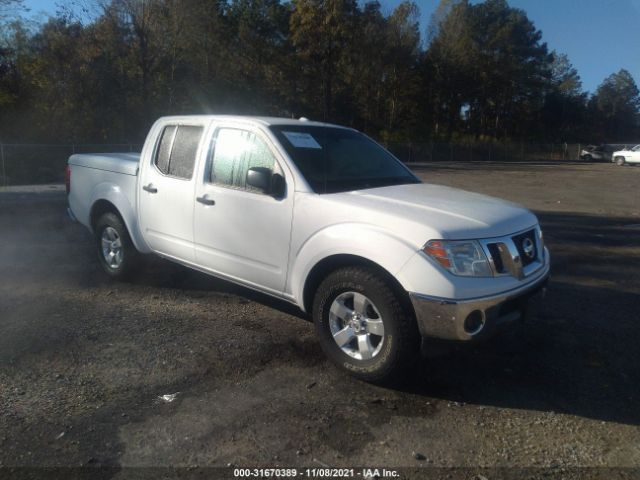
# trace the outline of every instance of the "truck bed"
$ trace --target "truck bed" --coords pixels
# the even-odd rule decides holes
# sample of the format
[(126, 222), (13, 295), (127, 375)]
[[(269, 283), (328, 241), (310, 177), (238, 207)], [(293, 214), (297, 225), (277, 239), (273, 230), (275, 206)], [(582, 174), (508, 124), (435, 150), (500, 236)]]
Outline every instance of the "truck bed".
[(71, 156), (68, 161), (70, 172), (70, 191), (68, 197), (70, 212), (72, 216), (85, 226), (92, 228), (91, 221), (91, 209), (97, 200), (107, 201), (116, 207), (125, 221), (132, 235), (137, 235), (137, 217), (135, 213), (136, 197), (136, 189), (138, 177), (140, 154), (136, 153), (93, 153), (89, 154), (76, 154)]
[(71, 165), (76, 165), (99, 170), (136, 176), (138, 172), (140, 153), (94, 153), (90, 154), (75, 154), (70, 157), (68, 163)]

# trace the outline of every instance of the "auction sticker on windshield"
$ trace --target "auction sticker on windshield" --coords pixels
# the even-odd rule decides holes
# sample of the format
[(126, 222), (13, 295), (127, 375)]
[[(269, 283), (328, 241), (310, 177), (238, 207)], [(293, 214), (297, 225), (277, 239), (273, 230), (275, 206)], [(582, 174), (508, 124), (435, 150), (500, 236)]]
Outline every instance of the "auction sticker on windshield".
[(299, 148), (321, 149), (322, 147), (317, 142), (311, 134), (302, 132), (290, 132), (284, 131), (282, 132), (289, 141), (294, 147)]

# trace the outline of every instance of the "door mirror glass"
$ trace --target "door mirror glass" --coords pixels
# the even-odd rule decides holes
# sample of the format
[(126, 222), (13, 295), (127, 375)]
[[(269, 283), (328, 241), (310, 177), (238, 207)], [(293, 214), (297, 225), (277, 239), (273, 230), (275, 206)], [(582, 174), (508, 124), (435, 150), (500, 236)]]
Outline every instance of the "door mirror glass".
[(286, 193), (286, 182), (284, 177), (277, 173), (272, 174), (271, 187), (271, 194), (276, 198), (283, 198)]
[(261, 191), (265, 193), (271, 193), (271, 183), (273, 174), (271, 169), (264, 167), (252, 167), (247, 171), (246, 184)]

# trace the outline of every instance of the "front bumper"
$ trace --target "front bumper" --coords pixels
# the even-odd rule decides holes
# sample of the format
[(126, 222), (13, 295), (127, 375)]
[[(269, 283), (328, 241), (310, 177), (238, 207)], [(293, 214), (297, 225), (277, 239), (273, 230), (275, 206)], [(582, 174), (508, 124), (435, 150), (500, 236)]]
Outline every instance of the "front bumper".
[(549, 276), (549, 266), (547, 265), (545, 271), (535, 280), (521, 287), (495, 295), (467, 300), (457, 300), (437, 298), (415, 293), (409, 293), (415, 312), (419, 328), (423, 337), (432, 337), (441, 339), (469, 341), (489, 337), (501, 326), (524, 319), (528, 313), (531, 300), (544, 292)]

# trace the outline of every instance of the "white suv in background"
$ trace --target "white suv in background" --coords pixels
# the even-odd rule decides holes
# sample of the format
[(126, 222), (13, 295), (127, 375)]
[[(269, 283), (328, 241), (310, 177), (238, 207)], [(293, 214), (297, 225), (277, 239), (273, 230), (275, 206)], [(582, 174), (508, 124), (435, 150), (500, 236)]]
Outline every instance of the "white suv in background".
[(625, 149), (617, 151), (612, 154), (612, 161), (621, 166), (627, 163), (632, 164), (640, 163), (640, 144), (629, 149)]

